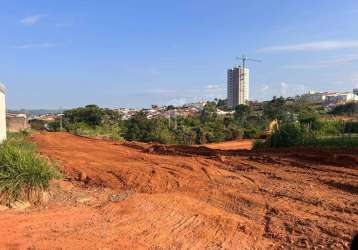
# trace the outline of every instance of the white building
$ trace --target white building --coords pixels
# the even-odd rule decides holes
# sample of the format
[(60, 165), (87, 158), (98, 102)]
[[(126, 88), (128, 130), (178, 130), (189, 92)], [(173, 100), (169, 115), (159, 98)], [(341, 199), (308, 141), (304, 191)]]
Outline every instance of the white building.
[(325, 102), (328, 103), (345, 104), (345, 103), (358, 101), (358, 95), (354, 94), (354, 92), (341, 92), (339, 93), (331, 94), (326, 96)]
[(249, 69), (245, 67), (244, 71), (243, 68), (239, 66), (228, 70), (227, 81), (227, 88), (228, 106), (229, 108), (234, 109), (237, 105), (242, 104), (247, 104), (249, 100)]
[(321, 103), (325, 101), (327, 95), (329, 95), (329, 93), (325, 92), (319, 92), (309, 91), (308, 93), (301, 96), (301, 99), (307, 102), (316, 103)]
[(6, 139), (6, 112), (5, 95), (5, 87), (4, 85), (0, 83), (0, 143), (4, 140)]
[(207, 103), (207, 101), (198, 101), (200, 102), (187, 103), (182, 106), (185, 108), (194, 108), (198, 110), (203, 110), (204, 107)]
[(306, 94), (302, 95), (301, 98), (302, 100), (313, 103), (324, 103), (325, 105), (334, 104), (345, 104), (345, 103), (358, 101), (357, 89), (352, 91), (344, 92), (336, 92), (332, 93), (326, 92), (315, 92), (311, 91)]

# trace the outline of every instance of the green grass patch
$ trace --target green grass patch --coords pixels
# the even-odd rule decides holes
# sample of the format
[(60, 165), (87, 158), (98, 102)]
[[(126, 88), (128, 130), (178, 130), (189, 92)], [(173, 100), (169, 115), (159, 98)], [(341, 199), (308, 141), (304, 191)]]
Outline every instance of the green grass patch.
[(88, 125), (84, 123), (76, 123), (70, 126), (69, 127), (69, 131), (74, 134), (77, 135), (87, 136), (91, 137), (95, 137), (108, 138), (116, 141), (120, 141), (124, 139), (121, 136), (121, 130), (119, 126), (95, 126), (93, 127)]
[(36, 145), (27, 141), (26, 140), (27, 133), (12, 133), (8, 135), (8, 139), (1, 144), (0, 145), (0, 201), (8, 204), (17, 200), (24, 199), (30, 200), (33, 195), (49, 188), (49, 181), (54, 178), (60, 178), (61, 174), (54, 165), (54, 164), (48, 161), (36, 153)]
[(343, 135), (339, 136), (328, 136), (315, 138), (307, 141), (304, 145), (316, 146), (325, 147), (341, 147), (339, 148), (346, 147), (358, 147), (358, 135)]
[(358, 133), (343, 133), (343, 131), (339, 125), (339, 123), (327, 122), (313, 129), (308, 126), (304, 124), (300, 124), (296, 122), (297, 123), (286, 123), (281, 125), (268, 137), (264, 143), (260, 142), (256, 142), (254, 145), (254, 149), (261, 148), (278, 148), (283, 147), (302, 146), (325, 147), (347, 148), (352, 147), (358, 147)]
[(280, 142), (273, 143), (271, 138), (268, 138), (268, 140), (264, 141), (259, 140), (255, 141), (253, 148), (255, 149), (264, 148), (274, 148), (294, 146), (305, 146), (320, 147), (325, 148), (323, 147), (338, 148), (347, 148), (358, 147), (358, 134), (348, 135), (343, 135), (337, 136), (326, 136), (308, 137), (299, 140), (291, 144), (286, 144), (287, 140), (282, 138), (276, 139)]

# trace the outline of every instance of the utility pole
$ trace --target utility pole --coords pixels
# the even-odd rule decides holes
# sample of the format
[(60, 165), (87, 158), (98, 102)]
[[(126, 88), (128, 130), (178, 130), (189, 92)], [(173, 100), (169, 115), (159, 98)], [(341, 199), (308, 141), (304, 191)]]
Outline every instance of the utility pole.
[(63, 115), (65, 114), (62, 113), (62, 106), (59, 107), (59, 112), (61, 112), (59, 115), (60, 119), (60, 132), (62, 132), (63, 128)]
[(175, 129), (177, 129), (177, 115), (176, 111), (177, 111), (175, 108), (174, 113), (175, 125)]
[(171, 126), (171, 112), (169, 109), (168, 123), (169, 121), (169, 130)]
[(60, 116), (60, 132), (62, 132), (63, 128), (63, 114), (58, 115)]

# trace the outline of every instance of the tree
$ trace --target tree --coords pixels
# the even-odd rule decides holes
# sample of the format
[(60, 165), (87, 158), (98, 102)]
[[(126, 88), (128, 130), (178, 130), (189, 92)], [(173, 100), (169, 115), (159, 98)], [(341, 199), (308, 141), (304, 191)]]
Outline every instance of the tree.
[(187, 145), (195, 144), (196, 138), (196, 133), (192, 127), (183, 126), (179, 126), (174, 132), (175, 139), (176, 143), (180, 144)]
[(273, 97), (273, 99), (265, 104), (264, 107), (264, 115), (268, 118), (272, 120), (276, 119), (280, 120), (284, 120), (286, 116), (285, 104), (286, 102), (284, 98), (282, 97), (278, 97), (280, 98)]
[(222, 110), (226, 110), (227, 108), (227, 100), (221, 99), (220, 98), (217, 102), (217, 108), (220, 108)]
[(239, 121), (240, 125), (243, 126), (246, 122), (246, 120), (249, 116), (251, 112), (250, 107), (247, 105), (240, 104), (235, 107), (235, 111), (234, 116), (237, 121)]
[(145, 116), (147, 115), (143, 112), (139, 112), (131, 118), (125, 122), (126, 129), (124, 133), (124, 138), (131, 141), (133, 140), (147, 142), (157, 142), (166, 144), (173, 142), (173, 137), (171, 132), (168, 127), (167, 120), (163, 118), (159, 118), (149, 119)]
[(120, 125), (122, 121), (122, 119), (121, 115), (117, 112), (114, 111), (110, 109), (103, 109), (102, 112), (102, 119), (101, 123), (104, 125), (112, 126), (116, 125)]
[(315, 113), (313, 113), (305, 111), (301, 111), (301, 112), (298, 117), (299, 122), (307, 127), (307, 129), (317, 130), (321, 129), (323, 125), (322, 124), (319, 119), (319, 116)]
[(124, 138), (131, 141), (134, 140), (143, 141), (145, 140), (147, 136), (145, 134), (148, 128), (148, 120), (144, 112), (138, 112), (132, 117), (128, 120), (125, 123), (126, 130), (124, 134)]
[(111, 127), (112, 126), (121, 126), (121, 117), (119, 113), (109, 109), (100, 108), (96, 105), (88, 105), (86, 106), (68, 110), (64, 111), (64, 118), (63, 118), (65, 125), (82, 124), (94, 128), (97, 126)]
[(104, 113), (102, 108), (101, 110), (98, 106), (94, 105), (87, 105), (87, 106), (69, 110), (64, 111), (64, 118), (65, 122), (70, 123), (84, 123), (90, 126), (94, 127), (101, 124)]
[(170, 105), (167, 107), (167, 111), (171, 110), (175, 110), (175, 106), (171, 105)]
[(217, 113), (216, 106), (215, 102), (207, 102), (207, 104), (206, 104), (201, 112), (200, 119), (202, 123), (205, 123), (215, 121), (217, 117)]

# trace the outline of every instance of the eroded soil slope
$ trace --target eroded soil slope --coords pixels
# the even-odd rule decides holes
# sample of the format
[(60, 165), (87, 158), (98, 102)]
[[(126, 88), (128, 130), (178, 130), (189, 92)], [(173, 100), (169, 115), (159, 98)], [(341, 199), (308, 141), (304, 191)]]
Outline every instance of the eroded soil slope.
[(347, 249), (352, 236), (358, 228), (358, 150), (325, 150), (297, 149), (254, 151), (219, 149), (218, 144), (211, 148), (203, 147), (168, 146), (133, 143), (117, 143), (74, 136), (66, 133), (34, 134), (32, 139), (37, 143), (42, 154), (56, 161), (65, 173), (67, 183), (76, 183), (66, 191), (54, 191), (53, 199), (46, 206), (21, 212), (7, 211), (0, 214), (0, 248), (69, 249), (235, 249), (314, 249)]

